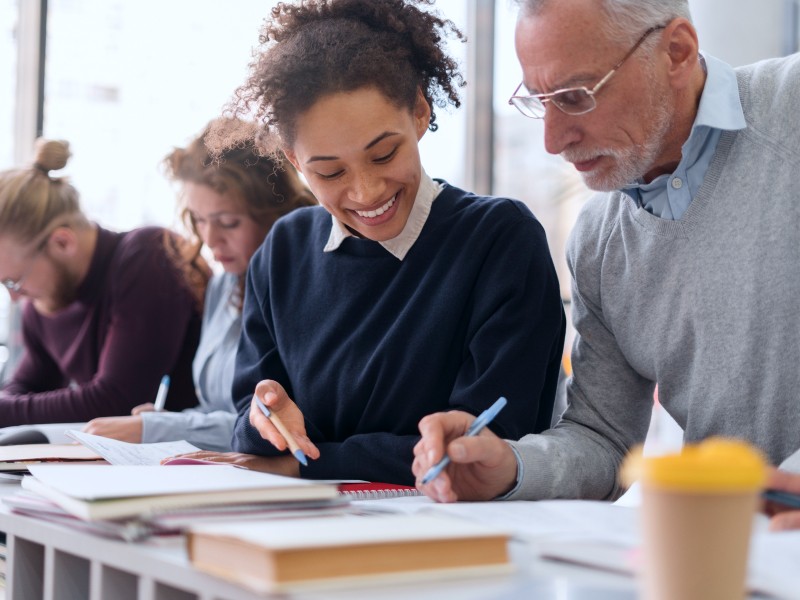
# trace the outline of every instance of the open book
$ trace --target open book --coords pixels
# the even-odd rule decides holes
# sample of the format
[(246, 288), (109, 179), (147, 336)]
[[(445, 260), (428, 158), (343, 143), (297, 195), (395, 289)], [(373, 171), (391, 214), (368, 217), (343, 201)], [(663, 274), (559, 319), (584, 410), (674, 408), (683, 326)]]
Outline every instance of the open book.
[(374, 580), (468, 576), (509, 571), (508, 534), (494, 528), (444, 516), (415, 514), (411, 515), (347, 516), (294, 520), (208, 524), (190, 528), (187, 539), (190, 560), (195, 567), (263, 593), (282, 589), (348, 583), (360, 580)]
[(182, 465), (166, 467), (150, 465), (141, 466), (95, 465), (33, 465), (29, 468), (31, 475), (22, 479), (22, 487), (54, 502), (69, 513), (86, 520), (112, 519), (155, 514), (163, 511), (195, 507), (276, 502), (300, 502), (338, 499), (338, 488), (334, 485), (247, 470), (228, 465), (215, 465), (204, 468)]

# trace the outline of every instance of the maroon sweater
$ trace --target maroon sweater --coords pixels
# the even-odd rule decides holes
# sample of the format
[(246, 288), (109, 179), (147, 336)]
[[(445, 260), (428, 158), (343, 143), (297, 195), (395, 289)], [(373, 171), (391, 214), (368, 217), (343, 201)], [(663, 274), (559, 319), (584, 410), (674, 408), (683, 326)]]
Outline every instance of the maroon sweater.
[(96, 248), (88, 273), (78, 289), (75, 301), (52, 316), (41, 315), (30, 302), (24, 308), (22, 329), (25, 352), (15, 373), (0, 395), (0, 426), (35, 423), (84, 421), (100, 416), (127, 415), (135, 405), (154, 400), (162, 375), (169, 374), (172, 382), (166, 404), (170, 410), (179, 410), (196, 404), (191, 368), (200, 333), (201, 319), (195, 302), (181, 275), (164, 252), (162, 228), (148, 227), (124, 233), (115, 233), (99, 228)]

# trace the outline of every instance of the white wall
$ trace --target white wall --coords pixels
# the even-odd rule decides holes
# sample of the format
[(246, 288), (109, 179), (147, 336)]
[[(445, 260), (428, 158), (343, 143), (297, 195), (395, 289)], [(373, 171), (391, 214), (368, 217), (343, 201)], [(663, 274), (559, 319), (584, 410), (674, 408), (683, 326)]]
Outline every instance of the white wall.
[(785, 4), (784, 0), (690, 0), (690, 7), (700, 40), (701, 49), (734, 66), (744, 65), (763, 59), (782, 55), (784, 27)]

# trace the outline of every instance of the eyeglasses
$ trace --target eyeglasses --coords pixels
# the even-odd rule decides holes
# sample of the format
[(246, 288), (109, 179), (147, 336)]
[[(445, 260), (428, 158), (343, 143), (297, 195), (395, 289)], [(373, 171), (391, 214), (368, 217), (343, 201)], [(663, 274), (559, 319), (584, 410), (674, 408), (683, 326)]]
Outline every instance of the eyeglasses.
[(20, 293), (25, 280), (30, 274), (38, 257), (45, 249), (52, 233), (59, 227), (68, 225), (62, 223), (51, 228), (47, 228), (42, 235), (43, 239), (38, 242), (34, 251), (28, 256), (29, 263), (21, 276), (15, 279), (8, 278), (0, 280), (0, 284), (12, 293)]
[(0, 281), (0, 284), (13, 293), (19, 293), (22, 289), (25, 279), (31, 272), (35, 264), (35, 260), (44, 248), (43, 246), (31, 255), (29, 264), (22, 275), (16, 279), (7, 278)]
[(514, 106), (526, 117), (538, 119), (544, 118), (546, 110), (546, 103), (551, 102), (564, 113), (570, 115), (580, 115), (590, 112), (597, 107), (595, 96), (629, 57), (634, 53), (651, 33), (666, 28), (666, 24), (652, 27), (645, 32), (627, 54), (591, 89), (582, 86), (561, 89), (550, 93), (518, 95), (519, 90), (524, 87), (524, 82), (520, 83), (509, 100), (509, 104)]

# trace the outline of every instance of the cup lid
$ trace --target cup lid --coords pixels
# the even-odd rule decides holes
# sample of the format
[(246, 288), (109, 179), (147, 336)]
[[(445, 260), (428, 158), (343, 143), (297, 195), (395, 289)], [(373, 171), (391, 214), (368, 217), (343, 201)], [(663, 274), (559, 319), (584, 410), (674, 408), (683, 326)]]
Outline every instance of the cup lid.
[(696, 445), (687, 445), (678, 453), (649, 457), (643, 457), (640, 449), (634, 451), (625, 459), (621, 472), (622, 484), (629, 485), (638, 478), (646, 486), (682, 491), (715, 492), (755, 491), (763, 487), (767, 477), (767, 464), (761, 452), (749, 444), (741, 441), (715, 437)]

